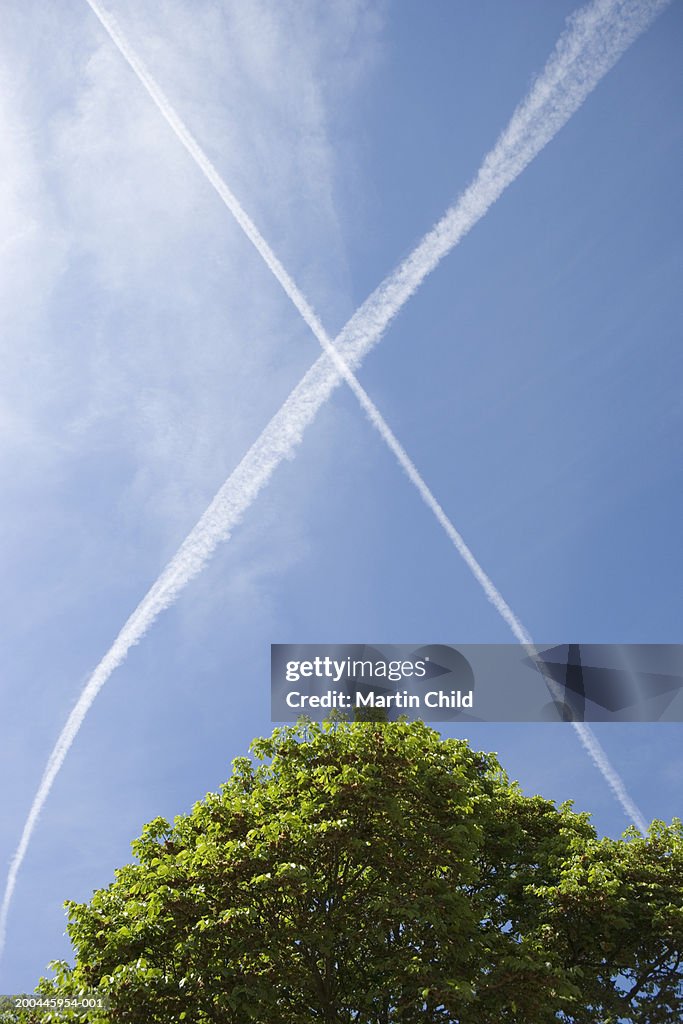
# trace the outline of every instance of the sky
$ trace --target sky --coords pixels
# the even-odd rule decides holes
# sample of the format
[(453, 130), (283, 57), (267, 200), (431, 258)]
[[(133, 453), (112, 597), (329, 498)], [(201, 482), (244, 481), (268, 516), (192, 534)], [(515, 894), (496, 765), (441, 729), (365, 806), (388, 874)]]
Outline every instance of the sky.
[[(0, 863), (6, 872), (51, 749), (84, 684), (132, 611), (244, 453), (319, 353), (318, 343), (164, 121), (85, 3), (9, 3), (0, 48), (0, 345), (0, 661)], [(681, 643), (681, 377), (680, 320), (682, 120), (681, 6), (673, 3), (633, 45), (572, 118), (405, 307), (357, 373), (474, 553), (536, 640), (543, 643)], [(0, 971), (0, 992), (31, 990), (51, 959), (69, 956), (63, 900), (85, 900), (130, 858), (129, 843), (151, 817), (181, 814), (225, 779), (254, 736), (270, 732), (270, 643), (509, 643), (509, 633), (346, 390), (338, 389), (227, 542), (110, 678), (83, 725), (43, 811), (18, 881)], [(333, 335), (466, 187), (548, 57), (575, 5), (541, 0), (408, 3), (355, 0), (156, 0), (111, 0), (110, 9), (180, 114)], [(568, 725), (479, 725), (441, 730), (493, 751), (524, 790), (589, 811), (600, 834), (618, 835), (629, 822)], [(680, 815), (683, 725), (608, 725), (594, 730), (647, 819)]]

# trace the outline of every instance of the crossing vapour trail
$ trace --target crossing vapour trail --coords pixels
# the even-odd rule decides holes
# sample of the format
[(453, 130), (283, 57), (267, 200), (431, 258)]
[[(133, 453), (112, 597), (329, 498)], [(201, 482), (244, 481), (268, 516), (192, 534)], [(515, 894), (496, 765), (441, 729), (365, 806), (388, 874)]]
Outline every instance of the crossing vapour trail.
[[(332, 344), (312, 308), (129, 45), (111, 16), (94, 0), (87, 1), (171, 127), (240, 224), (325, 350), (299, 383), (236, 468), (155, 583), (126, 622), (116, 640), (88, 680), (51, 753), (9, 869), (0, 914), (0, 957), (4, 948), (7, 918), (19, 871), (40, 814), (65, 757), (100, 689), (160, 614), (203, 567), (219, 543), (227, 538), (282, 460), (293, 456), (307, 426), (341, 380), (346, 380), (370, 418), (496, 608), (519, 641), (535, 656), (531, 638), (467, 547), (353, 373), (369, 349), (378, 342), (386, 328), (429, 273), (465, 235), (569, 119), (601, 79), (671, 0), (597, 0), (573, 16), (545, 67), (468, 188), (402, 264), (366, 300)], [(628, 815), (643, 832), (647, 825), (592, 731), (584, 723), (573, 723), (582, 743)]]
[[(595, 0), (572, 15), (549, 60), (491, 151), (485, 158), (473, 182), (403, 262), (375, 290), (350, 319), (334, 343), (350, 370), (355, 370), (368, 350), (378, 342), (392, 320), (428, 275), (484, 215), (498, 198), (568, 121), (599, 82), (635, 40), (669, 4), (672, 0)], [(322, 345), (325, 331), (311, 306), (265, 240), (124, 35), (113, 16), (96, 0), (86, 1), (173, 131), (237, 221)], [(342, 374), (322, 356), (322, 363), (327, 366), (332, 389), (339, 383)]]

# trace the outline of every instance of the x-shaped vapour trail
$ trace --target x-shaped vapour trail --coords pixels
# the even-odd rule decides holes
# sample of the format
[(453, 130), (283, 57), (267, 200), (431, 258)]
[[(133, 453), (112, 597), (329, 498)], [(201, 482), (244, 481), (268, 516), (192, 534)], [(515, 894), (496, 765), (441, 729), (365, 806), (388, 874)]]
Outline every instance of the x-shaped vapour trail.
[[(322, 346), (323, 352), (256, 440), (131, 616), (85, 685), (49, 757), (9, 869), (0, 914), (0, 957), (5, 944), (7, 917), (19, 872), (39, 816), (57, 775), (85, 717), (104, 684), (164, 609), (170, 606), (190, 580), (200, 572), (220, 542), (226, 540), (282, 460), (293, 455), (307, 427), (341, 380), (345, 381), (419, 493), (516, 639), (537, 659), (531, 637), (464, 542), (388, 424), (354, 374), (366, 353), (377, 343), (394, 317), (445, 255), (450, 252), (569, 119), (624, 52), (671, 0), (597, 0), (580, 10), (570, 20), (546, 66), (467, 189), (397, 269), (385, 279), (356, 312), (333, 342), (317, 315), (154, 80), (109, 13), (95, 0), (86, 0), (178, 138), (244, 231)], [(592, 731), (582, 722), (572, 722), (580, 740), (630, 819), (644, 832), (647, 824)]]

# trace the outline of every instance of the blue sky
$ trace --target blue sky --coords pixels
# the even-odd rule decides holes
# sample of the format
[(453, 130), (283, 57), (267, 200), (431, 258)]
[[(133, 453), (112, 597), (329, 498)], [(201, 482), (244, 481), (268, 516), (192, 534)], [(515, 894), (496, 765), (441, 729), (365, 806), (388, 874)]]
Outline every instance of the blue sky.
[[(79, 691), (123, 623), (235, 464), (319, 352), (316, 342), (150, 102), (86, 5), (30, 3), (11, 5), (0, 51), (0, 156), (4, 170), (0, 291), (4, 355), (0, 400), (2, 741), (0, 863), (8, 864), (50, 750)], [(573, 118), (411, 300), (358, 373), (458, 528), (534, 637), (543, 642), (681, 642), (680, 311), (681, 8), (674, 5), (635, 43)], [(268, 666), (270, 642), (509, 642), (509, 634), (345, 390), (323, 409), (294, 460), (282, 465), (231, 539), (110, 679), (82, 729), (45, 808), (19, 879), (0, 975), (0, 991), (30, 989), (52, 957), (68, 956), (62, 903), (108, 883), (146, 819), (179, 813), (221, 782), (253, 736), (270, 731)], [(574, 6), (562, 3), (365, 3), (360, 0), (160, 4), (112, 0), (111, 8), (171, 99), (333, 334), (466, 186), (546, 59)], [(467, 733), (476, 746), (494, 750), (523, 788), (591, 811), (601, 833), (619, 834), (624, 814), (567, 726), (479, 725)], [(670, 724), (595, 728), (647, 818), (680, 814), (681, 728)]]

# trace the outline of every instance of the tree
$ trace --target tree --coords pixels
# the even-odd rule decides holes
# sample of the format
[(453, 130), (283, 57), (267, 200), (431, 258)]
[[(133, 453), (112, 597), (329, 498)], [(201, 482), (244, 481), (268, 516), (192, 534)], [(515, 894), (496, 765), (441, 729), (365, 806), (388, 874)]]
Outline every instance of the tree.
[(117, 870), (115, 881), (85, 904), (67, 903), (76, 964), (55, 963), (56, 978), (41, 982), (42, 993), (64, 996), (95, 988), (110, 999), (110, 1009), (87, 1017), (93, 1022), (219, 1022), (225, 1024), (541, 1024), (561, 1021), (576, 1024), (670, 1024), (682, 1016), (683, 884), (683, 834), (680, 823), (654, 825), (647, 839), (632, 829), (621, 840), (599, 839), (586, 814), (522, 793), (503, 773), (494, 755), (473, 751), (464, 740), (443, 739), (423, 723), (328, 722), (276, 729), (271, 738), (253, 741), (255, 759), (237, 758), (229, 781), (172, 824), (158, 817), (132, 845), (137, 862)]

